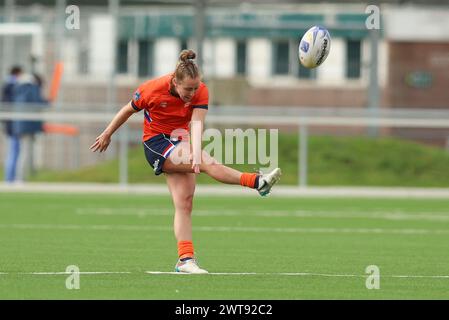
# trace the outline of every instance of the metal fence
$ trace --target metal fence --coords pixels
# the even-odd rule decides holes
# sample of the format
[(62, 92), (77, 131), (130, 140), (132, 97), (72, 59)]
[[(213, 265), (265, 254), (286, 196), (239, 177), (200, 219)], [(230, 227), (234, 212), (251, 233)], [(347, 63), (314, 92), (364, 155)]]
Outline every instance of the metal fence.
[[(296, 131), (299, 136), (298, 157), (298, 184), (302, 187), (307, 187), (308, 163), (308, 140), (312, 130), (325, 127), (340, 128), (355, 128), (366, 135), (372, 134), (372, 130), (365, 130), (371, 128), (382, 129), (406, 128), (427, 130), (440, 129), (439, 135), (449, 141), (449, 112), (444, 110), (437, 110), (381, 109), (377, 114), (373, 114), (366, 110), (347, 108), (338, 109), (328, 108), (314, 109), (310, 108), (250, 107), (222, 107), (212, 108), (206, 119), (206, 127), (235, 128), (239, 126), (258, 128), (283, 128), (280, 130)], [(52, 168), (61, 170), (72, 169), (94, 164), (113, 157), (119, 157), (119, 182), (123, 185), (128, 184), (128, 170), (127, 155), (130, 142), (140, 142), (140, 134), (143, 118), (142, 114), (133, 115), (129, 120), (116, 134), (114, 141), (118, 142), (104, 155), (92, 154), (89, 150), (89, 146), (112, 118), (115, 114), (98, 111), (100, 105), (81, 112), (70, 108), (63, 108), (47, 109), (40, 112), (30, 112), (31, 108), (17, 112), (6, 111), (8, 106), (2, 105), (0, 109), (0, 121), (9, 120), (39, 120), (49, 123), (59, 123), (73, 125), (78, 129), (77, 134), (71, 135), (48, 135), (40, 141), (42, 152), (49, 156), (53, 159)], [(1, 137), (0, 142), (4, 146), (5, 138)]]

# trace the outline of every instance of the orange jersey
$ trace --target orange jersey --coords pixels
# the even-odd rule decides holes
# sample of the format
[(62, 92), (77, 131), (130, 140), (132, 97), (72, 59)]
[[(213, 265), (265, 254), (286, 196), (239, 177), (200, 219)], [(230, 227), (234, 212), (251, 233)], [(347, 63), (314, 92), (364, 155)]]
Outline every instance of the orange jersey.
[(178, 97), (173, 96), (170, 92), (170, 85), (173, 74), (169, 74), (158, 78), (147, 81), (140, 86), (134, 94), (131, 104), (136, 111), (144, 110), (143, 137), (143, 142), (161, 133), (169, 135), (176, 129), (181, 129), (189, 131), (189, 124), (191, 120), (192, 113), (194, 108), (199, 108), (208, 109), (208, 90), (206, 85), (202, 81), (195, 94), (190, 102), (186, 103)]

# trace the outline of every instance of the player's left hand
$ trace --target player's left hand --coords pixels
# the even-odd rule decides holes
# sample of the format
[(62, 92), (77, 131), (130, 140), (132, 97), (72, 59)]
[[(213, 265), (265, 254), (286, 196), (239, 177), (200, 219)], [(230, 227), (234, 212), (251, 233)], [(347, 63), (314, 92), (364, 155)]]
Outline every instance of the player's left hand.
[(200, 172), (200, 165), (198, 164), (192, 163), (192, 169), (195, 174), (199, 174)]
[(191, 152), (190, 155), (190, 160), (192, 164), (191, 169), (192, 167), (192, 169), (195, 174), (199, 174), (200, 172), (200, 167), (199, 162), (198, 164), (196, 160), (195, 162), (195, 157), (193, 156), (193, 152)]

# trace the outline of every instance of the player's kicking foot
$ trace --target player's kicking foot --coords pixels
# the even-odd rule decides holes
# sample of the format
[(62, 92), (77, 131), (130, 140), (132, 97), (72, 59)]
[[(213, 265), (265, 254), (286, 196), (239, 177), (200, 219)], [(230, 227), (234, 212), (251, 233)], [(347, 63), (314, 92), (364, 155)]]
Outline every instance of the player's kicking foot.
[(271, 172), (266, 174), (262, 174), (259, 179), (259, 186), (258, 191), (261, 196), (265, 196), (269, 194), (274, 184), (278, 182), (280, 180), (281, 172), (281, 168), (277, 168), (272, 171)]
[(206, 274), (209, 272), (205, 270), (200, 268), (194, 258), (186, 260), (182, 261), (183, 260), (178, 260), (177, 265), (176, 263), (175, 270), (176, 272), (194, 274)]

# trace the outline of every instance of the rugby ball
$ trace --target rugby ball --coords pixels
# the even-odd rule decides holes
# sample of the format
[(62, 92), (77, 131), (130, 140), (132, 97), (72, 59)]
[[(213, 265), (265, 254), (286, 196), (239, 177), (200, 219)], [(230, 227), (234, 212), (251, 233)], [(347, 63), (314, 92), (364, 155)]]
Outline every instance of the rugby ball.
[(314, 26), (305, 32), (301, 40), (299, 46), (298, 52), (300, 61), (303, 66), (307, 68), (314, 68), (322, 64), (326, 59), (330, 51), (331, 42), (331, 38), (329, 33), (327, 29), (321, 26)]

